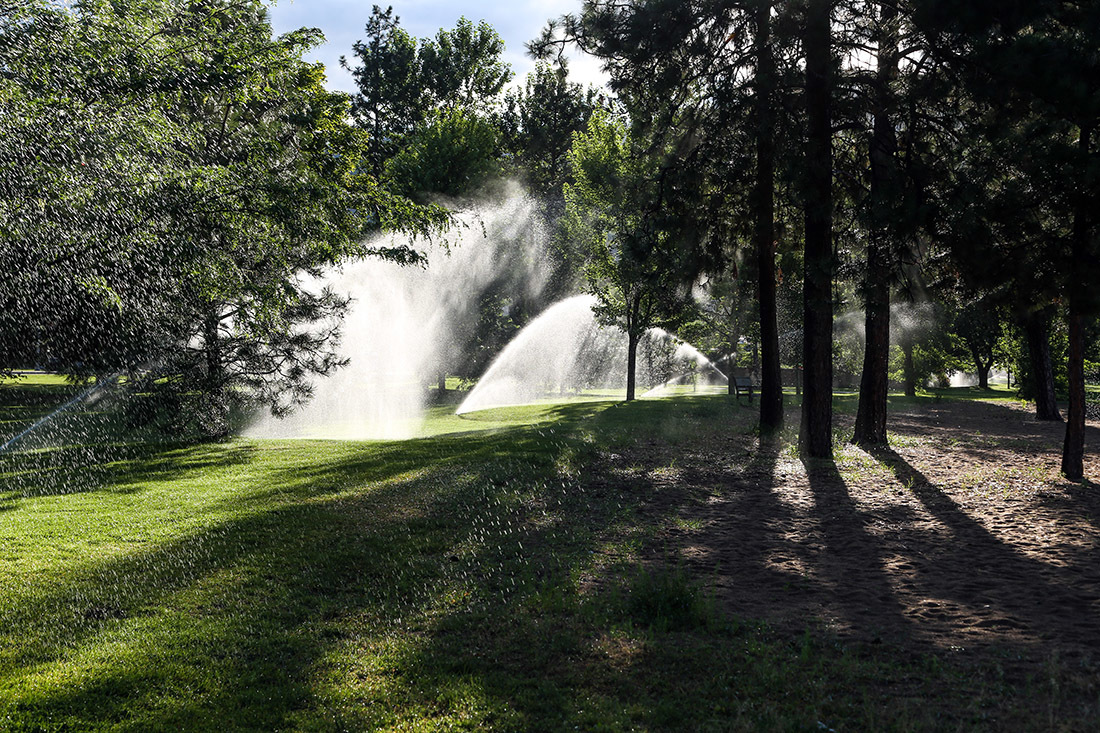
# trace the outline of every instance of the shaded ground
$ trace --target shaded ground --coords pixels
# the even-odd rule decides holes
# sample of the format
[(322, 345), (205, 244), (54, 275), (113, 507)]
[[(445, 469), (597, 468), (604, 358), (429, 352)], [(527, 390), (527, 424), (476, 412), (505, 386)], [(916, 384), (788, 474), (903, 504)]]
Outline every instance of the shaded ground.
[[(653, 443), (606, 456), (607, 471), (621, 480), (648, 483), (656, 498), (645, 511), (670, 518), (647, 552), (655, 562), (674, 562), (706, 582), (724, 610), (743, 618), (762, 619), (779, 631), (822, 630), (848, 642), (889, 646), (914, 653), (944, 652), (981, 662), (995, 659), (1008, 678), (1033, 679), (1056, 665), (1094, 706), (1100, 692), (1100, 485), (1064, 482), (1058, 475), (1064, 424), (1041, 423), (1014, 402), (931, 401), (892, 413), (891, 448), (869, 454), (851, 445), (838, 446), (836, 462), (801, 463), (787, 438), (768, 445), (750, 433), (708, 436), (699, 442), (668, 449)], [(1085, 475), (1100, 477), (1100, 428), (1089, 423)], [(838, 438), (851, 435), (851, 417), (838, 416)]]

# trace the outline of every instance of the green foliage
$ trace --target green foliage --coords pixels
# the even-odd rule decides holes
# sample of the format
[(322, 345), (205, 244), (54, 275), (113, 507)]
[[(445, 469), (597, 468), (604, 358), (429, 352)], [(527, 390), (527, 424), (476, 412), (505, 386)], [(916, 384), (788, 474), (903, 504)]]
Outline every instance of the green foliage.
[(472, 382), (484, 374), (492, 361), (517, 334), (521, 326), (515, 304), (507, 294), (508, 289), (502, 285), (497, 285), (486, 290), (479, 299), (476, 324), (462, 363), (455, 368), (456, 373)]
[(481, 20), (475, 28), (472, 22), (462, 16), (453, 30), (440, 29), (433, 41), (424, 41), (420, 54), (423, 78), (436, 104), (446, 107), (460, 107), (485, 113), (489, 110), (504, 87), (512, 79), (512, 72), (509, 65), (499, 59), (505, 49), (502, 37), (486, 22)]
[(86, 3), (69, 8), (46, 2), (25, 3), (19, 13), (0, 19), (0, 52), (6, 72), (0, 80), (0, 140), (1, 299), (0, 365), (41, 363), (79, 375), (127, 372), (144, 391), (170, 391), (166, 405), (220, 404), (205, 430), (224, 433), (231, 403), (256, 402), (282, 412), (309, 395), (309, 375), (326, 373), (340, 365), (333, 352), (343, 302), (331, 293), (311, 291), (303, 277), (358, 253), (407, 260), (416, 257), (409, 249), (363, 251), (363, 235), (382, 228), (425, 234), (446, 220), (442, 211), (417, 207), (384, 189), (360, 166), (367, 137), (347, 123), (348, 98), (323, 89), (323, 69), (300, 58), (320, 37), (301, 30), (273, 40), (263, 4), (257, 1), (178, 4), (148, 0), (126, 4)]
[(951, 102), (956, 127), (936, 148), (946, 165), (940, 185), (928, 188), (937, 204), (936, 236), (948, 243), (967, 278), (985, 288), (1011, 288), (1007, 299), (1026, 308), (1046, 306), (1071, 292), (1093, 313), (1100, 303), (1083, 283), (1095, 281), (1097, 219), (1088, 213), (1100, 208), (1100, 184), (1093, 132), (1100, 123), (1098, 63), (1094, 50), (1100, 37), (1100, 17), (1094, 7), (1071, 3), (976, 4), (962, 13), (940, 0), (925, 0), (915, 6), (914, 19), (920, 31), (932, 39), (944, 69), (951, 69), (950, 89), (939, 88), (940, 97)]
[(425, 84), (417, 41), (399, 26), (399, 18), (393, 14), (392, 7), (383, 10), (375, 5), (365, 27), (366, 40), (353, 43), (353, 53), (357, 63), (353, 68), (344, 56), (340, 63), (351, 72), (359, 91), (353, 96), (351, 111), (359, 124), (369, 135), (367, 161), (376, 178), (381, 176), (385, 162), (397, 152), (403, 139), (422, 122), (431, 106), (431, 95)]
[(423, 198), (433, 195), (459, 196), (472, 194), (491, 177), (499, 174), (499, 134), (489, 119), (504, 86), (513, 77), (509, 66), (500, 59), (504, 46), (501, 37), (484, 21), (476, 25), (461, 17), (453, 30), (441, 29), (434, 39), (413, 40), (400, 26), (392, 8), (374, 7), (365, 28), (366, 40), (354, 43), (355, 66), (344, 57), (342, 64), (351, 71), (359, 91), (352, 98), (352, 111), (359, 127), (368, 133), (367, 159), (375, 176), (388, 178), (404, 194)]
[(537, 195), (559, 200), (568, 175), (568, 156), (574, 132), (583, 130), (596, 105), (594, 89), (583, 90), (580, 85), (568, 81), (568, 67), (563, 61), (555, 66), (540, 62), (527, 77), (524, 87), (506, 93), (500, 119), (505, 145), (524, 181)]
[(572, 182), (565, 185), (566, 215), (564, 225), (568, 237), (577, 244), (583, 264), (587, 290), (598, 298), (597, 315), (606, 322), (621, 328), (635, 340), (649, 327), (678, 319), (684, 304), (683, 273), (676, 270), (676, 256), (672, 249), (674, 232), (659, 229), (648, 214), (656, 203), (655, 164), (652, 157), (642, 154), (622, 123), (605, 112), (597, 112), (590, 119), (585, 132), (575, 134), (570, 154)]
[(457, 197), (473, 193), (500, 175), (501, 169), (497, 158), (498, 136), (496, 128), (487, 120), (461, 108), (438, 111), (410, 137), (404, 147), (386, 163), (386, 179), (395, 191), (410, 197), (424, 197), (434, 195)]

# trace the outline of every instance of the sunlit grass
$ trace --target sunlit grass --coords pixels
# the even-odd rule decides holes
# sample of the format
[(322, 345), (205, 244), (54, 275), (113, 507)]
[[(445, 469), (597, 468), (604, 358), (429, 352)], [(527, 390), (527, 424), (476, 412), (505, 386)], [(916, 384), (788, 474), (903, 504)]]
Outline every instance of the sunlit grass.
[[(2, 457), (0, 501), (0, 730), (438, 730), (821, 729), (936, 729), (947, 723), (913, 698), (894, 699), (891, 684), (958, 686), (961, 710), (975, 685), (969, 671), (931, 653), (926, 658), (848, 647), (815, 631), (791, 640), (750, 619), (726, 618), (708, 598), (704, 579), (641, 564), (644, 544), (661, 531), (702, 532), (703, 523), (648, 504), (655, 491), (675, 491), (676, 460), (646, 464), (648, 446), (688, 446), (717, 438), (752, 446), (756, 409), (722, 394), (634, 401), (596, 399), (500, 408), (455, 417), (452, 404), (432, 408), (424, 424), (428, 437), (400, 442), (234, 440), (216, 444), (92, 446)], [(855, 448), (841, 450), (838, 463), (844, 471), (870, 473), (874, 469)], [(721, 460), (752, 462), (753, 451), (737, 450)], [(798, 431), (795, 418), (780, 437), (792, 445)]]
[[(205, 728), (215, 719), (230, 729), (327, 728), (326, 720), (357, 729), (397, 725), (421, 728), (509, 721), (512, 728), (554, 728), (554, 720), (599, 721), (603, 715), (574, 708), (569, 681), (551, 684), (559, 711), (540, 711), (548, 666), (586, 635), (593, 611), (581, 613), (574, 579), (592, 558), (586, 550), (621, 517), (621, 497), (583, 495), (570, 476), (598, 450), (597, 434), (625, 438), (638, 428), (638, 414), (613, 402), (501, 409), (480, 417), (494, 432), (398, 442), (242, 441), (196, 446), (154, 446), (109, 458), (99, 474), (72, 474), (65, 486), (36, 474), (33, 454), (1, 497), (5, 520), (0, 526), (0, 671), (0, 719), (12, 725), (59, 725), (83, 730)], [(650, 417), (664, 413), (674, 438), (699, 420), (669, 403), (653, 402), (638, 408)], [(539, 619), (550, 609), (567, 627), (543, 639)], [(607, 714), (620, 716), (620, 701), (611, 698)], [(490, 660), (501, 655), (511, 659), (503, 670)]]
[(18, 372), (14, 378), (0, 378), (0, 390), (6, 387), (21, 386), (50, 387), (65, 387), (70, 386), (67, 378), (63, 375), (48, 372), (28, 371)]

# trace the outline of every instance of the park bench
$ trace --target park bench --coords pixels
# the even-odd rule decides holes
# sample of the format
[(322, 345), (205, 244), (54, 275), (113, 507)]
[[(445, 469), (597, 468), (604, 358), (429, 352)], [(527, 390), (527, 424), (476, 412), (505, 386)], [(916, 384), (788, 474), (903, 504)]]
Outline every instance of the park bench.
[(751, 377), (736, 376), (732, 378), (734, 381), (735, 395), (738, 400), (743, 396), (747, 396), (750, 404), (753, 402), (753, 387)]

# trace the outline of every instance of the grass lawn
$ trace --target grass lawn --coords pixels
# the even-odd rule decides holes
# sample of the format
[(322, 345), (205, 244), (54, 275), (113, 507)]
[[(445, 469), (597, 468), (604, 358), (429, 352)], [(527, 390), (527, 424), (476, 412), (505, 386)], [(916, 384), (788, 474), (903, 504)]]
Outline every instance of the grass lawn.
[[(983, 727), (990, 711), (1035, 691), (997, 683), (933, 649), (924, 655), (844, 642), (811, 622), (796, 636), (723, 611), (707, 591), (707, 578), (646, 560), (645, 539), (675, 519), (655, 498), (669, 487), (601, 478), (595, 466), (646, 445), (676, 446), (752, 433), (755, 411), (719, 394), (620, 404), (602, 400), (495, 410), (457, 418), (440, 406), (427, 422), (433, 437), (402, 442), (234, 441), (206, 445), (83, 443), (62, 431), (67, 446), (0, 456), (0, 730), (115, 730), (889, 730)], [(0, 388), (0, 441), (42, 413), (65, 393), (61, 384), (24, 383)], [(838, 396), (837, 411), (854, 409), (850, 396)], [(1046, 724), (1045, 709), (1037, 708), (1029, 724)], [(941, 698), (928, 707), (921, 696), (930, 689)], [(916, 400), (954, 399), (956, 390)]]

